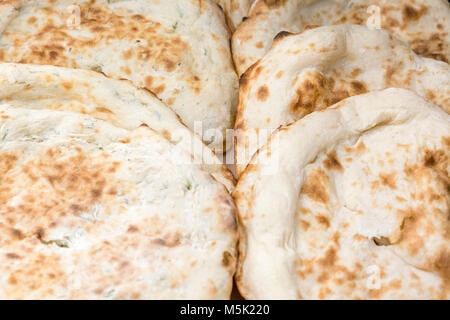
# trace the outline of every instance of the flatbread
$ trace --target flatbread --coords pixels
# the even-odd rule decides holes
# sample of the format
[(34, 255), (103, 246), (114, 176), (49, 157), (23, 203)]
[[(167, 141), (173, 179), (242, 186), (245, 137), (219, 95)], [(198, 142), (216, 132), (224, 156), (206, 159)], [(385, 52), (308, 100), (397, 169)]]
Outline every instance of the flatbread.
[(282, 127), (273, 134), (269, 142), (260, 150), (239, 180), (234, 196), (238, 209), (241, 226), (240, 253), (237, 281), (240, 291), (247, 299), (450, 299), (450, 222), (448, 218), (450, 207), (449, 179), (450, 133), (450, 116), (436, 106), (424, 100), (413, 92), (402, 89), (388, 89), (349, 98), (326, 110), (314, 113), (288, 126)]
[(131, 131), (116, 127), (107, 122), (77, 113), (48, 110), (33, 110), (7, 106), (9, 102), (1, 102), (0, 114), (0, 262), (0, 299), (228, 299), (231, 294), (237, 236), (233, 202), (226, 189), (198, 166), (190, 163), (190, 155), (169, 143), (166, 139), (145, 125)]
[(234, 189), (234, 179), (232, 175), (210, 149), (204, 145), (199, 137), (181, 123), (176, 114), (155, 97), (147, 91), (135, 87), (128, 81), (111, 80), (96, 72), (84, 70), (69, 69), (60, 67), (31, 65), (7, 63), (0, 63), (0, 105), (6, 103), (10, 106), (22, 108), (64, 110), (84, 113), (100, 119), (109, 121), (114, 125), (131, 131), (144, 123), (161, 134), (173, 144), (192, 154), (193, 158), (192, 162), (200, 165), (231, 191)]
[[(87, 69), (101, 72), (113, 78), (131, 80), (135, 85), (149, 89), (174, 110), (188, 127), (204, 133), (206, 141), (218, 152), (222, 152), (225, 128), (232, 128), (237, 103), (238, 83), (230, 52), (230, 35), (222, 12), (213, 0), (180, 0), (166, 1), (124, 0), (100, 0), (93, 2), (89, 0), (9, 0), (0, 3), (0, 61), (37, 64), (48, 64), (65, 67)], [(203, 122), (196, 126), (195, 121)]]
[(238, 28), (233, 36), (233, 56), (239, 75), (264, 55), (270, 49), (273, 39), (279, 32), (284, 31), (296, 33), (315, 26), (332, 25), (347, 23), (381, 27), (390, 31), (398, 38), (408, 43), (415, 52), (423, 56), (449, 62), (450, 58), (450, 36), (449, 32), (450, 16), (450, 6), (447, 0), (288, 0), (278, 1), (268, 0), (256, 0), (247, 20)]
[(226, 15), (227, 21), (232, 32), (241, 24), (243, 20), (247, 15), (254, 0), (217, 0), (217, 2), (223, 9)]
[[(375, 30), (356, 25), (340, 25), (315, 28), (297, 35), (281, 34), (267, 55), (252, 67), (241, 77), (240, 98), (235, 128), (237, 137), (236, 149), (237, 173), (241, 174), (254, 152), (265, 143), (270, 133), (281, 125), (285, 125), (301, 118), (313, 111), (325, 108), (347, 97), (371, 91), (395, 87), (410, 89), (436, 104), (446, 111), (450, 113), (450, 66), (443, 62), (418, 56), (404, 43), (396, 39), (386, 30)], [(257, 132), (259, 140), (252, 138)]]

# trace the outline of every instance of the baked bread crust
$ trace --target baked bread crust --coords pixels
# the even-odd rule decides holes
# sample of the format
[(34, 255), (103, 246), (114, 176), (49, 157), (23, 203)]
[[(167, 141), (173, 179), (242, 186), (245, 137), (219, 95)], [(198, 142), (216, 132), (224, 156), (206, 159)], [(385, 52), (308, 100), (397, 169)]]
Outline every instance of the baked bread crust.
[(450, 4), (445, 0), (303, 0), (256, 0), (250, 12), (249, 17), (236, 31), (233, 35), (232, 43), (234, 59), (239, 75), (245, 72), (251, 65), (264, 56), (271, 46), (274, 38), (279, 32), (284, 31), (294, 33), (301, 32), (309, 28), (326, 25), (349, 24), (370, 25), (387, 29), (400, 39), (408, 43), (415, 52), (426, 57), (437, 59), (446, 62), (450, 62), (450, 35), (447, 27), (450, 23)]
[(221, 152), (227, 148), (224, 144), (225, 130), (232, 127), (237, 103), (238, 83), (230, 51), (230, 34), (222, 12), (213, 0), (182, 0), (160, 1), (132, 0), (99, 0), (94, 2), (87, 0), (13, 0), (0, 2), (0, 61), (47, 65), (94, 70), (116, 79), (128, 79), (138, 86), (150, 90), (178, 114), (186, 125), (194, 131), (196, 121), (202, 121), (202, 132), (213, 150)]
[(450, 204), (449, 192), (450, 116), (439, 108), (410, 91), (398, 88), (350, 97), (329, 109), (313, 113), (290, 125), (279, 128), (258, 152), (239, 180), (234, 196), (238, 210), (241, 236), (239, 247), (238, 288), (246, 299), (448, 299), (450, 292), (450, 246), (448, 213)]
[[(372, 91), (393, 87), (410, 89), (450, 113), (450, 66), (443, 62), (418, 56), (403, 42), (395, 38), (386, 30), (375, 30), (357, 25), (322, 26), (299, 34), (280, 34), (266, 56), (251, 67), (241, 78), (239, 104), (235, 126), (236, 132), (236, 145), (237, 172), (239, 176), (260, 146), (264, 145), (270, 133), (281, 125), (286, 125), (314, 111), (325, 108), (347, 97)], [(252, 137), (259, 132), (258, 141)]]
[(189, 163), (190, 155), (167, 141), (164, 137), (145, 125), (130, 131), (87, 115), (64, 111), (24, 109), (2, 102), (0, 113), (0, 257), (0, 299), (226, 299), (230, 297), (235, 266), (237, 234), (233, 202), (225, 187), (196, 165)]

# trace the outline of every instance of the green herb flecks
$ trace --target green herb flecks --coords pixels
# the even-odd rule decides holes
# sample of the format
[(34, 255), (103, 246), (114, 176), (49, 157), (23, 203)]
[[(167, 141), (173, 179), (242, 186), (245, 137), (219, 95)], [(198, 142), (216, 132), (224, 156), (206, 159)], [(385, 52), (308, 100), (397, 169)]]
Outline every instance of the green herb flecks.
[(2, 137), (2, 141), (4, 141), (6, 138), (8, 134), (8, 128), (3, 135)]

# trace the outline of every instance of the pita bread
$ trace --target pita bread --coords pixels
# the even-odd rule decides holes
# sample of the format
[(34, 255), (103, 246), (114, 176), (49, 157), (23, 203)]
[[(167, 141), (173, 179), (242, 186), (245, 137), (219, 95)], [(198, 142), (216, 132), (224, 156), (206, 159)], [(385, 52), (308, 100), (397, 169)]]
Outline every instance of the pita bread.
[(129, 130), (135, 129), (144, 123), (161, 134), (172, 143), (179, 146), (187, 152), (193, 154), (193, 163), (199, 164), (210, 173), (230, 191), (234, 190), (234, 180), (231, 174), (210, 149), (203, 144), (200, 138), (195, 135), (179, 121), (176, 114), (155, 97), (144, 90), (138, 89), (126, 81), (113, 80), (93, 71), (69, 69), (50, 66), (37, 66), (21, 64), (0, 63), (0, 104), (6, 103), (10, 106), (37, 109), (48, 109), (79, 112), (88, 114), (99, 119), (110, 121), (114, 125)]
[(284, 31), (296, 33), (315, 26), (331, 25), (347, 23), (381, 27), (390, 31), (398, 38), (408, 43), (415, 52), (423, 56), (449, 62), (450, 58), (450, 36), (448, 28), (450, 21), (450, 6), (447, 0), (308, 0), (286, 0), (282, 1), (264, 0), (256, 0), (247, 20), (238, 28), (233, 36), (233, 56), (239, 75), (264, 55), (270, 49), (273, 39), (279, 32)]
[[(287, 125), (313, 111), (325, 108), (347, 97), (371, 91), (395, 87), (409, 89), (438, 105), (446, 111), (450, 113), (450, 66), (443, 62), (418, 56), (404, 43), (396, 39), (386, 30), (373, 30), (357, 25), (341, 25), (315, 28), (296, 35), (285, 34), (279, 37), (265, 57), (252, 66), (241, 78), (240, 99), (235, 127), (237, 131), (236, 155), (238, 175), (242, 172), (256, 150), (265, 143), (270, 133), (281, 125)], [(259, 142), (252, 137), (255, 133), (259, 133)]]
[(218, 4), (222, 7), (226, 15), (227, 21), (230, 28), (233, 31), (241, 24), (243, 20), (247, 15), (254, 0), (217, 0)]
[(215, 2), (208, 0), (145, 1), (141, 0), (99, 0), (94, 2), (87, 0), (11, 0), (0, 3), (0, 61), (9, 62), (54, 65), (64, 67), (87, 69), (101, 72), (113, 78), (131, 80), (135, 85), (149, 89), (175, 111), (189, 128), (195, 129), (195, 121), (201, 121), (205, 138), (212, 148), (221, 152), (223, 148), (223, 135), (226, 128), (232, 128), (237, 103), (238, 83), (230, 52), (230, 36), (223, 14)]
[(388, 89), (349, 98), (326, 110), (314, 113), (286, 127), (282, 127), (273, 134), (268, 144), (261, 148), (240, 179), (234, 194), (241, 225), (240, 254), (237, 281), (240, 291), (245, 298), (253, 299), (450, 299), (450, 223), (448, 216), (450, 205), (449, 183), (450, 127), (450, 116), (436, 106), (427, 102), (413, 92), (402, 89)]
[(150, 128), (143, 126), (131, 131), (116, 127), (107, 122), (77, 113), (48, 110), (33, 110), (7, 106), (9, 102), (2, 102), (0, 110), (0, 258), (0, 299), (228, 299), (231, 292), (237, 236), (233, 201), (225, 188), (197, 166), (189, 163), (190, 155), (173, 145)]

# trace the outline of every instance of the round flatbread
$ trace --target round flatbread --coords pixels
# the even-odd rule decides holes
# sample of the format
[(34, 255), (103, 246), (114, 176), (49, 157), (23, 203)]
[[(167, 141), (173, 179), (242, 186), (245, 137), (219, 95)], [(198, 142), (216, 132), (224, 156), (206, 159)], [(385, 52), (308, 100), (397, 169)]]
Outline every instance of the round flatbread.
[(275, 132), (266, 146), (261, 148), (239, 180), (234, 196), (238, 209), (241, 226), (240, 253), (237, 283), (244, 297), (253, 299), (450, 299), (450, 223), (448, 215), (450, 209), (449, 176), (450, 134), (450, 116), (435, 105), (427, 102), (413, 92), (401, 89), (388, 89), (349, 98), (326, 110), (313, 113), (298, 121)]
[(161, 134), (171, 142), (194, 156), (192, 162), (201, 165), (203, 169), (209, 172), (231, 192), (234, 188), (234, 179), (232, 175), (210, 149), (204, 145), (200, 138), (182, 124), (176, 114), (155, 97), (147, 91), (138, 89), (127, 81), (109, 79), (97, 72), (56, 67), (7, 63), (0, 63), (0, 105), (6, 102), (8, 106), (24, 108), (61, 110), (78, 112), (88, 114), (99, 119), (106, 120), (116, 126), (130, 130), (137, 128), (144, 123)]
[(223, 148), (225, 128), (232, 128), (237, 103), (238, 83), (230, 52), (230, 35), (223, 14), (215, 2), (211, 0), (177, 0), (169, 1), (121, 0), (117, 1), (101, 0), (96, 1), (84, 0), (12, 0), (0, 2), (0, 61), (9, 62), (53, 65), (65, 67), (87, 69), (101, 72), (113, 78), (130, 80), (137, 86), (149, 89), (174, 110), (188, 127), (204, 133), (204, 139), (214, 150), (222, 152)]
[(389, 30), (398, 38), (408, 43), (415, 52), (423, 56), (449, 62), (450, 58), (450, 35), (448, 29), (450, 22), (450, 6), (447, 0), (306, 0), (286, 0), (282, 1), (270, 0), (256, 0), (250, 12), (249, 17), (236, 31), (233, 36), (233, 56), (239, 75), (264, 55), (270, 49), (273, 39), (279, 32), (284, 31), (296, 33), (312, 27), (347, 23), (365, 25)]
[(169, 143), (166, 139), (145, 125), (131, 131), (116, 127), (107, 122), (77, 113), (48, 110), (33, 110), (7, 106), (8, 102), (2, 102), (0, 110), (0, 261), (0, 299), (228, 299), (231, 293), (237, 236), (233, 201), (225, 188), (197, 166), (190, 163), (190, 155)]
[(404, 43), (398, 40), (385, 30), (375, 30), (357, 25), (341, 25), (315, 28), (296, 35), (280, 34), (273, 46), (266, 56), (255, 64), (241, 77), (240, 98), (236, 122), (236, 151), (237, 171), (240, 175), (251, 157), (260, 146), (264, 145), (270, 133), (281, 125), (285, 125), (301, 118), (311, 112), (325, 108), (347, 97), (372, 91), (394, 87), (410, 89), (450, 113), (450, 66), (443, 62), (418, 56)]
[(247, 15), (249, 11), (252, 4), (255, 0), (216, 0), (218, 4), (222, 7), (226, 15), (227, 21), (230, 28), (233, 33), (237, 27), (241, 24), (243, 20)]

